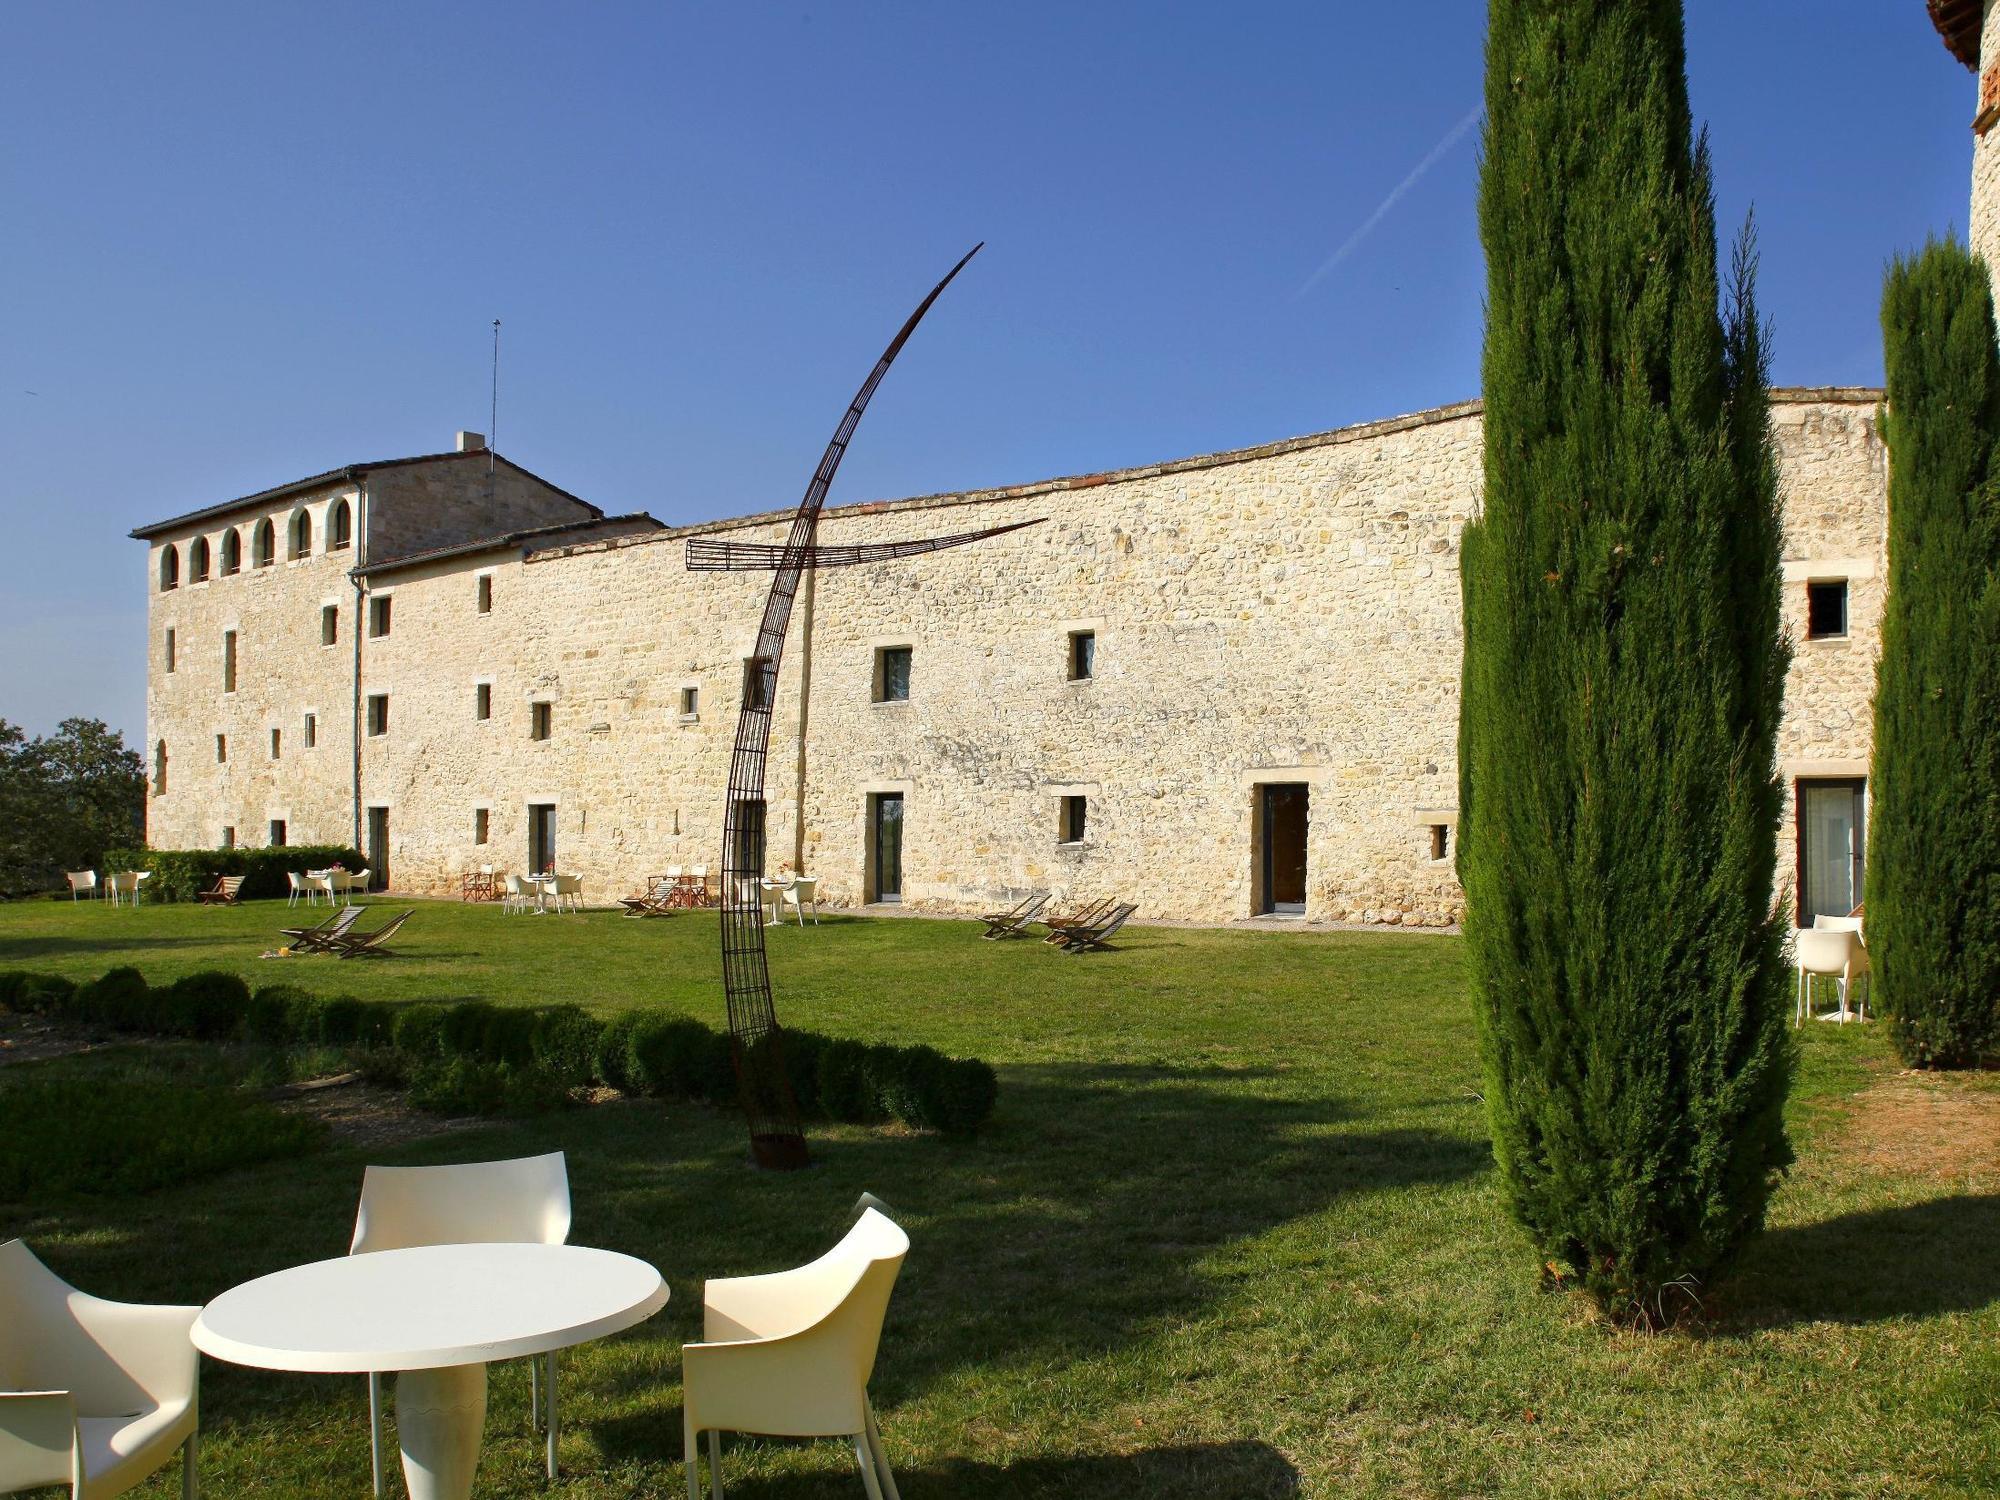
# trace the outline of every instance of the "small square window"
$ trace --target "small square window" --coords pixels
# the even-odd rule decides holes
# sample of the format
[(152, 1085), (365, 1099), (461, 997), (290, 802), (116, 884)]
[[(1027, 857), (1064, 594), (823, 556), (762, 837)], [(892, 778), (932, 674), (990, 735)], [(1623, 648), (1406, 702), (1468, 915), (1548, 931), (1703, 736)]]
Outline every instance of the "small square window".
[(1091, 680), (1094, 676), (1095, 650), (1095, 632), (1086, 630), (1069, 633), (1068, 678), (1073, 681)]
[(287, 843), (287, 822), (282, 819), (273, 819), (269, 825), (269, 843), (271, 847), (285, 847)]
[(1087, 798), (1082, 795), (1066, 795), (1061, 798), (1060, 809), (1059, 841), (1066, 844), (1081, 843), (1085, 837), (1087, 825)]
[(226, 763), (228, 758), (227, 749), (227, 735), (219, 733), (215, 737), (216, 757), (217, 763)]
[(174, 628), (170, 627), (165, 630), (164, 643), (164, 670), (170, 674), (176, 670), (176, 632)]
[(338, 609), (336, 605), (329, 604), (322, 607), (321, 615), (321, 642), (323, 646), (332, 646), (338, 643)]
[(492, 697), (492, 688), (490, 683), (480, 683), (475, 685), (475, 716), (477, 720), (484, 721), (491, 719)]
[(744, 660), (743, 693), (744, 707), (749, 710), (766, 710), (770, 707), (772, 683), (769, 658), (751, 657)]
[(876, 661), (874, 702), (905, 702), (909, 700), (912, 656), (912, 647), (880, 647), (876, 653)]
[(311, 749), (316, 747), (316, 714), (308, 713), (304, 715), (303, 728), (303, 739), (305, 748)]
[(492, 608), (493, 592), (491, 575), (483, 575), (478, 578), (476, 592), (477, 612), (481, 614), (491, 613)]
[(221, 847), (226, 850), (233, 850), (236, 846), (236, 829), (232, 826), (226, 826), (222, 829), (221, 838)]
[(1428, 835), (1429, 857), (1433, 862), (1441, 862), (1447, 859), (1450, 853), (1450, 825), (1441, 823), (1428, 824)]
[(546, 741), (552, 737), (552, 705), (547, 702), (531, 703), (531, 740)]
[(387, 695), (369, 695), (367, 702), (367, 733), (371, 736), (380, 736), (386, 734), (389, 717), (389, 700)]
[(377, 594), (369, 599), (369, 633), (372, 639), (389, 636), (391, 628), (391, 597)]
[(1843, 579), (1809, 582), (1807, 586), (1807, 638), (1814, 639), (1845, 637), (1848, 633), (1848, 581)]
[(475, 812), (475, 819), (474, 838), (475, 844), (484, 845), (489, 842), (489, 810), (485, 808), (477, 808)]
[(270, 731), (270, 758), (276, 760), (281, 758), (281, 730), (274, 726)]
[(679, 710), (680, 718), (685, 721), (692, 721), (698, 719), (699, 707), (699, 688), (690, 686), (680, 688), (679, 699)]

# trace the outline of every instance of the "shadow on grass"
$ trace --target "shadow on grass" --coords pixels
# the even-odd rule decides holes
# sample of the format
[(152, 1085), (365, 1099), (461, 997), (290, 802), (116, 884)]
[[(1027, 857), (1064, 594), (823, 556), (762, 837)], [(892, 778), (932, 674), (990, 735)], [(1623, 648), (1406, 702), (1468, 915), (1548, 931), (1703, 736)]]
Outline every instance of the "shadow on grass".
[(1746, 1254), (1742, 1282), (1728, 1305), (1730, 1325), (1775, 1326), (1813, 1322), (1856, 1324), (1983, 1310), (2000, 1300), (2000, 1195), (1959, 1195), (1911, 1205), (1852, 1213), (1808, 1225), (1767, 1232)]
[(35, 958), (107, 952), (122, 955), (120, 962), (130, 962), (129, 955), (135, 950), (159, 951), (211, 945), (216, 939), (208, 936), (136, 936), (124, 934), (112, 934), (100, 938), (50, 935), (12, 937), (0, 940), (0, 969), (17, 967)]

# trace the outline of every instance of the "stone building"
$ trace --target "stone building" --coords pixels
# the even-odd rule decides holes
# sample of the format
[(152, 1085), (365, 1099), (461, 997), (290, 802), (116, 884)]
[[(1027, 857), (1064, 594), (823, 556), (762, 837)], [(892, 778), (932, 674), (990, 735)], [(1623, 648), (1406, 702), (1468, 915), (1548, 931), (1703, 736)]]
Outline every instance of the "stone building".
[[(828, 545), (927, 536), (1033, 518), (1043, 523), (982, 545), (807, 577), (779, 680), (768, 785), (767, 860), (817, 875), (832, 901), (977, 911), (1031, 887), (1122, 895), (1151, 917), (1227, 920), (1268, 912), (1395, 925), (1445, 925), (1460, 912), (1452, 866), (1460, 651), (1459, 538), (1481, 487), (1481, 409), (1470, 403), (1232, 452), (1009, 488), (828, 509), (820, 533)], [(159, 846), (356, 841), (398, 891), (455, 893), (466, 870), (562, 867), (607, 901), (670, 864), (719, 866), (726, 762), (768, 574), (687, 573), (683, 545), (693, 535), (779, 541), (789, 512), (669, 529), (642, 515), (610, 518), (472, 443), (471, 451), (343, 469), (139, 529), (152, 551), (149, 837)], [(1776, 391), (1785, 527), (1786, 621), (1796, 643), (1781, 744), (1789, 797), (1780, 880), (1805, 885), (1804, 910), (1847, 910), (1859, 895), (1872, 679), (1882, 595), (1886, 476), (1873, 389)]]

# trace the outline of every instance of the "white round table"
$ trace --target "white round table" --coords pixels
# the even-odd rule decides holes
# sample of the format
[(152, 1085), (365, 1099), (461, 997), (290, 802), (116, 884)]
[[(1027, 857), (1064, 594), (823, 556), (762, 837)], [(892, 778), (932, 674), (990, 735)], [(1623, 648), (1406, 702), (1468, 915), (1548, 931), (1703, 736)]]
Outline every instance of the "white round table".
[(195, 1347), (217, 1358), (252, 1367), (315, 1373), (401, 1372), (396, 1394), (398, 1434), (410, 1500), (466, 1500), (478, 1462), (486, 1404), (486, 1362), (553, 1351), (624, 1330), (647, 1319), (667, 1303), (669, 1292), (658, 1270), (636, 1258), (600, 1249), (544, 1244), (469, 1244), (419, 1247), (346, 1256), (276, 1272), (227, 1291), (206, 1306), (190, 1331)]

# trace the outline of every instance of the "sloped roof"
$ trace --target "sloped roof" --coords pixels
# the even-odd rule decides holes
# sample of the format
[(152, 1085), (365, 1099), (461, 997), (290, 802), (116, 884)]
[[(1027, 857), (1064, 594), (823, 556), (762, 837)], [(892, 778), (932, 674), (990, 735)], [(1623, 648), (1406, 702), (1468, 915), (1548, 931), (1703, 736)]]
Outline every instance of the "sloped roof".
[(663, 522), (644, 511), (614, 517), (596, 516), (570, 522), (512, 531), (389, 558), (354, 570), (357, 576), (372, 576), (448, 559), (487, 552), (563, 545), (566, 539), (577, 542), (607, 539), (615, 535), (664, 530)]
[(1983, 8), (1983, 0), (1927, 0), (1927, 7), (1931, 20), (1951, 54), (1969, 69), (1976, 69), (1979, 61)]

